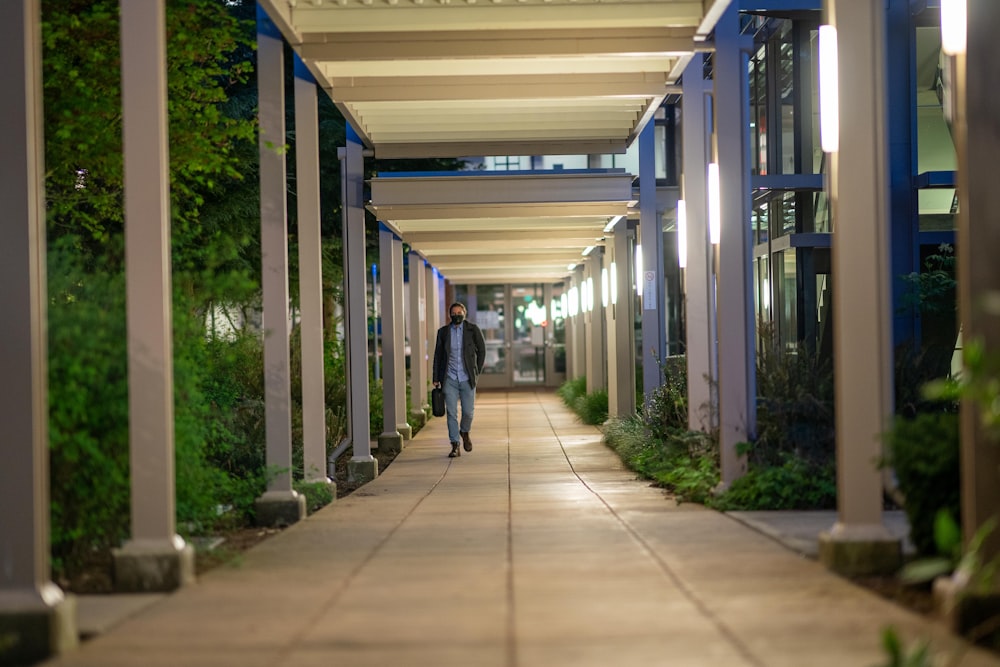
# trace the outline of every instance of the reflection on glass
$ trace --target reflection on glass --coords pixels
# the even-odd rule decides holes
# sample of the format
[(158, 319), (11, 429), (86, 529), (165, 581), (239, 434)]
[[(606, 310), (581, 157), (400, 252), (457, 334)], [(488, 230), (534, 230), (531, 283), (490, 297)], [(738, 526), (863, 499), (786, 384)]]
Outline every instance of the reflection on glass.
[(518, 384), (542, 384), (545, 380), (545, 334), (548, 326), (547, 311), (541, 283), (533, 285), (512, 285), (511, 291), (514, 322), (511, 354), (513, 366), (513, 383)]
[(503, 374), (506, 370), (505, 327), (505, 285), (480, 285), (475, 288), (476, 292), (477, 311), (475, 321), (482, 331), (486, 342), (486, 356), (483, 374)]

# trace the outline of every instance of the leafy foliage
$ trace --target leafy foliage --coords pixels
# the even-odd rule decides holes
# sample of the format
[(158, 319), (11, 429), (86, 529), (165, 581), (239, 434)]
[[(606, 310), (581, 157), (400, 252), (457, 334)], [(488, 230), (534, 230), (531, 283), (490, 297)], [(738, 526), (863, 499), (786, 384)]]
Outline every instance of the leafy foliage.
[(935, 662), (930, 652), (929, 642), (924, 641), (919, 643), (909, 651), (904, 647), (896, 629), (891, 626), (884, 628), (882, 635), (882, 645), (888, 660), (878, 667), (933, 667)]
[(751, 468), (770, 466), (783, 467), (789, 457), (802, 459), (814, 467), (822, 467), (833, 461), (835, 449), (833, 376), (830, 365), (806, 349), (779, 352), (773, 345), (766, 343), (757, 355), (757, 378), (758, 392), (756, 440), (747, 453)]
[(128, 534), (129, 500), (128, 463), (128, 409), (125, 329), (124, 277), (120, 271), (89, 274), (72, 238), (66, 237), (49, 249), (49, 369), (51, 517), (51, 540), (54, 566), (57, 570), (81, 564), (93, 550), (119, 543)]
[(561, 385), (556, 391), (557, 394), (567, 406), (573, 409), (578, 398), (582, 396), (586, 393), (586, 377), (582, 376), (580, 377), (568, 380)]
[(668, 434), (666, 438), (657, 438), (650, 433), (647, 425), (637, 414), (628, 417), (610, 419), (604, 427), (604, 441), (620, 456), (625, 465), (646, 477), (671, 490), (679, 501), (706, 503), (710, 501), (713, 488), (719, 483), (718, 445), (713, 438), (703, 433), (677, 430)]
[(577, 397), (574, 403), (573, 408), (583, 423), (593, 425), (598, 425), (607, 420), (608, 414), (608, 392), (602, 389)]
[(959, 470), (959, 433), (958, 414), (950, 412), (920, 413), (914, 419), (896, 418), (893, 427), (885, 436), (887, 447), (885, 465), (893, 469), (905, 499), (904, 508), (909, 522), (911, 539), (920, 554), (931, 555), (937, 551), (934, 538), (935, 516), (943, 509), (955, 517), (960, 517)]
[(643, 410), (646, 425), (653, 436), (662, 439), (678, 429), (686, 430), (688, 425), (687, 370), (685, 356), (670, 357), (660, 365), (665, 381), (652, 392)]
[(829, 509), (836, 507), (836, 481), (833, 465), (819, 466), (793, 456), (787, 456), (781, 465), (752, 467), (745, 475), (735, 480), (726, 492), (711, 504), (722, 510), (756, 510)]

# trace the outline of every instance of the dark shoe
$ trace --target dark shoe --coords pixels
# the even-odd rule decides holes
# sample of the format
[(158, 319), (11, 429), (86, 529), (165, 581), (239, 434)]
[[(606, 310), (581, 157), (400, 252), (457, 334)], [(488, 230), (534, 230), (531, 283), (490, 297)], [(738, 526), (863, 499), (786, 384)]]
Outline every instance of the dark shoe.
[(472, 451), (473, 445), (471, 440), (469, 436), (469, 432), (461, 432), (460, 434), (464, 443), (464, 447), (465, 451), (470, 452)]
[(452, 447), (451, 451), (448, 456), (451, 458), (462, 456), (459, 448), (459, 444), (457, 443), (452, 443)]

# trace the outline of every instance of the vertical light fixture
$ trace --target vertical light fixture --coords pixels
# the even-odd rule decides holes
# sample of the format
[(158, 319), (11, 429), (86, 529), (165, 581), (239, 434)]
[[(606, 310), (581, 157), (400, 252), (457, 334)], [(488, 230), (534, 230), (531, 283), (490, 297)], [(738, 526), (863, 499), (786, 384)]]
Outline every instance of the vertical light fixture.
[(687, 237), (686, 202), (681, 198), (677, 203), (677, 242), (678, 264), (681, 269), (686, 268), (687, 254)]
[(837, 28), (831, 25), (821, 25), (819, 29), (818, 42), (819, 70), (820, 135), (821, 149), (827, 153), (836, 152), (839, 148), (839, 73)]
[(565, 291), (559, 297), (560, 309), (560, 313), (564, 318), (567, 313), (567, 295)]
[(612, 261), (610, 267), (610, 300), (613, 305), (617, 305), (617, 293), (618, 289), (617, 276), (617, 271), (616, 262)]
[(579, 308), (579, 291), (576, 286), (572, 286), (569, 291), (568, 295), (568, 314), (574, 317), (578, 314)]
[(643, 289), (643, 272), (642, 249), (642, 244), (636, 244), (635, 249), (635, 283), (637, 296), (642, 297)]
[(601, 271), (601, 288), (602, 292), (601, 297), (602, 307), (607, 308), (609, 304), (609, 279), (607, 267), (603, 267)]
[(592, 277), (588, 277), (586, 280), (586, 308), (587, 312), (592, 312), (594, 305), (594, 286)]
[(967, 15), (967, 0), (941, 0), (940, 7), (941, 15), (940, 19), (941, 29), (942, 49), (946, 55), (952, 56), (965, 53), (966, 49)]
[(718, 163), (713, 162), (708, 164), (708, 178), (707, 178), (709, 201), (709, 232), (710, 242), (714, 245), (719, 245), (721, 237), (721, 202), (720, 179), (719, 168)]

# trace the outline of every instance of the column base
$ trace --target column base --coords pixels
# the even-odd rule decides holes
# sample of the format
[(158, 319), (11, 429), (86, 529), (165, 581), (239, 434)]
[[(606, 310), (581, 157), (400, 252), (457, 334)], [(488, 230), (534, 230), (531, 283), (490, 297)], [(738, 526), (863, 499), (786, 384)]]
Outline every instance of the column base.
[(114, 587), (116, 591), (126, 593), (153, 592), (170, 592), (195, 581), (194, 548), (177, 535), (173, 540), (131, 540), (126, 542), (122, 548), (112, 550)]
[(0, 591), (0, 665), (30, 665), (78, 647), (77, 605), (75, 596), (65, 594), (53, 583), (47, 583), (43, 592), (29, 591), (24, 593), (13, 591)]
[(409, 421), (414, 424), (419, 428), (425, 426), (427, 422), (427, 415), (422, 411), (414, 411), (410, 413)]
[(934, 601), (938, 612), (952, 631), (974, 642), (989, 646), (996, 646), (995, 639), (999, 631), (996, 627), (996, 621), (1000, 614), (1000, 593), (983, 594), (970, 591), (964, 578), (953, 575), (935, 579), (933, 586)]
[(898, 571), (902, 564), (902, 549), (901, 540), (894, 538), (882, 525), (868, 526), (846, 526), (838, 522), (831, 530), (821, 533), (819, 537), (819, 559), (828, 569), (845, 576), (863, 576), (885, 574), (890, 574)]
[(404, 441), (412, 440), (413, 434), (412, 428), (407, 422), (402, 424), (398, 424), (396, 428), (397, 432), (401, 435)]
[(363, 484), (373, 480), (378, 476), (378, 461), (370, 456), (368, 458), (352, 459), (348, 462), (348, 481)]
[(294, 491), (268, 491), (255, 501), (255, 522), (257, 526), (272, 527), (287, 527), (305, 518), (307, 513), (305, 496)]
[(378, 442), (378, 449), (383, 452), (398, 454), (403, 449), (403, 436), (397, 432), (387, 432), (379, 435)]

